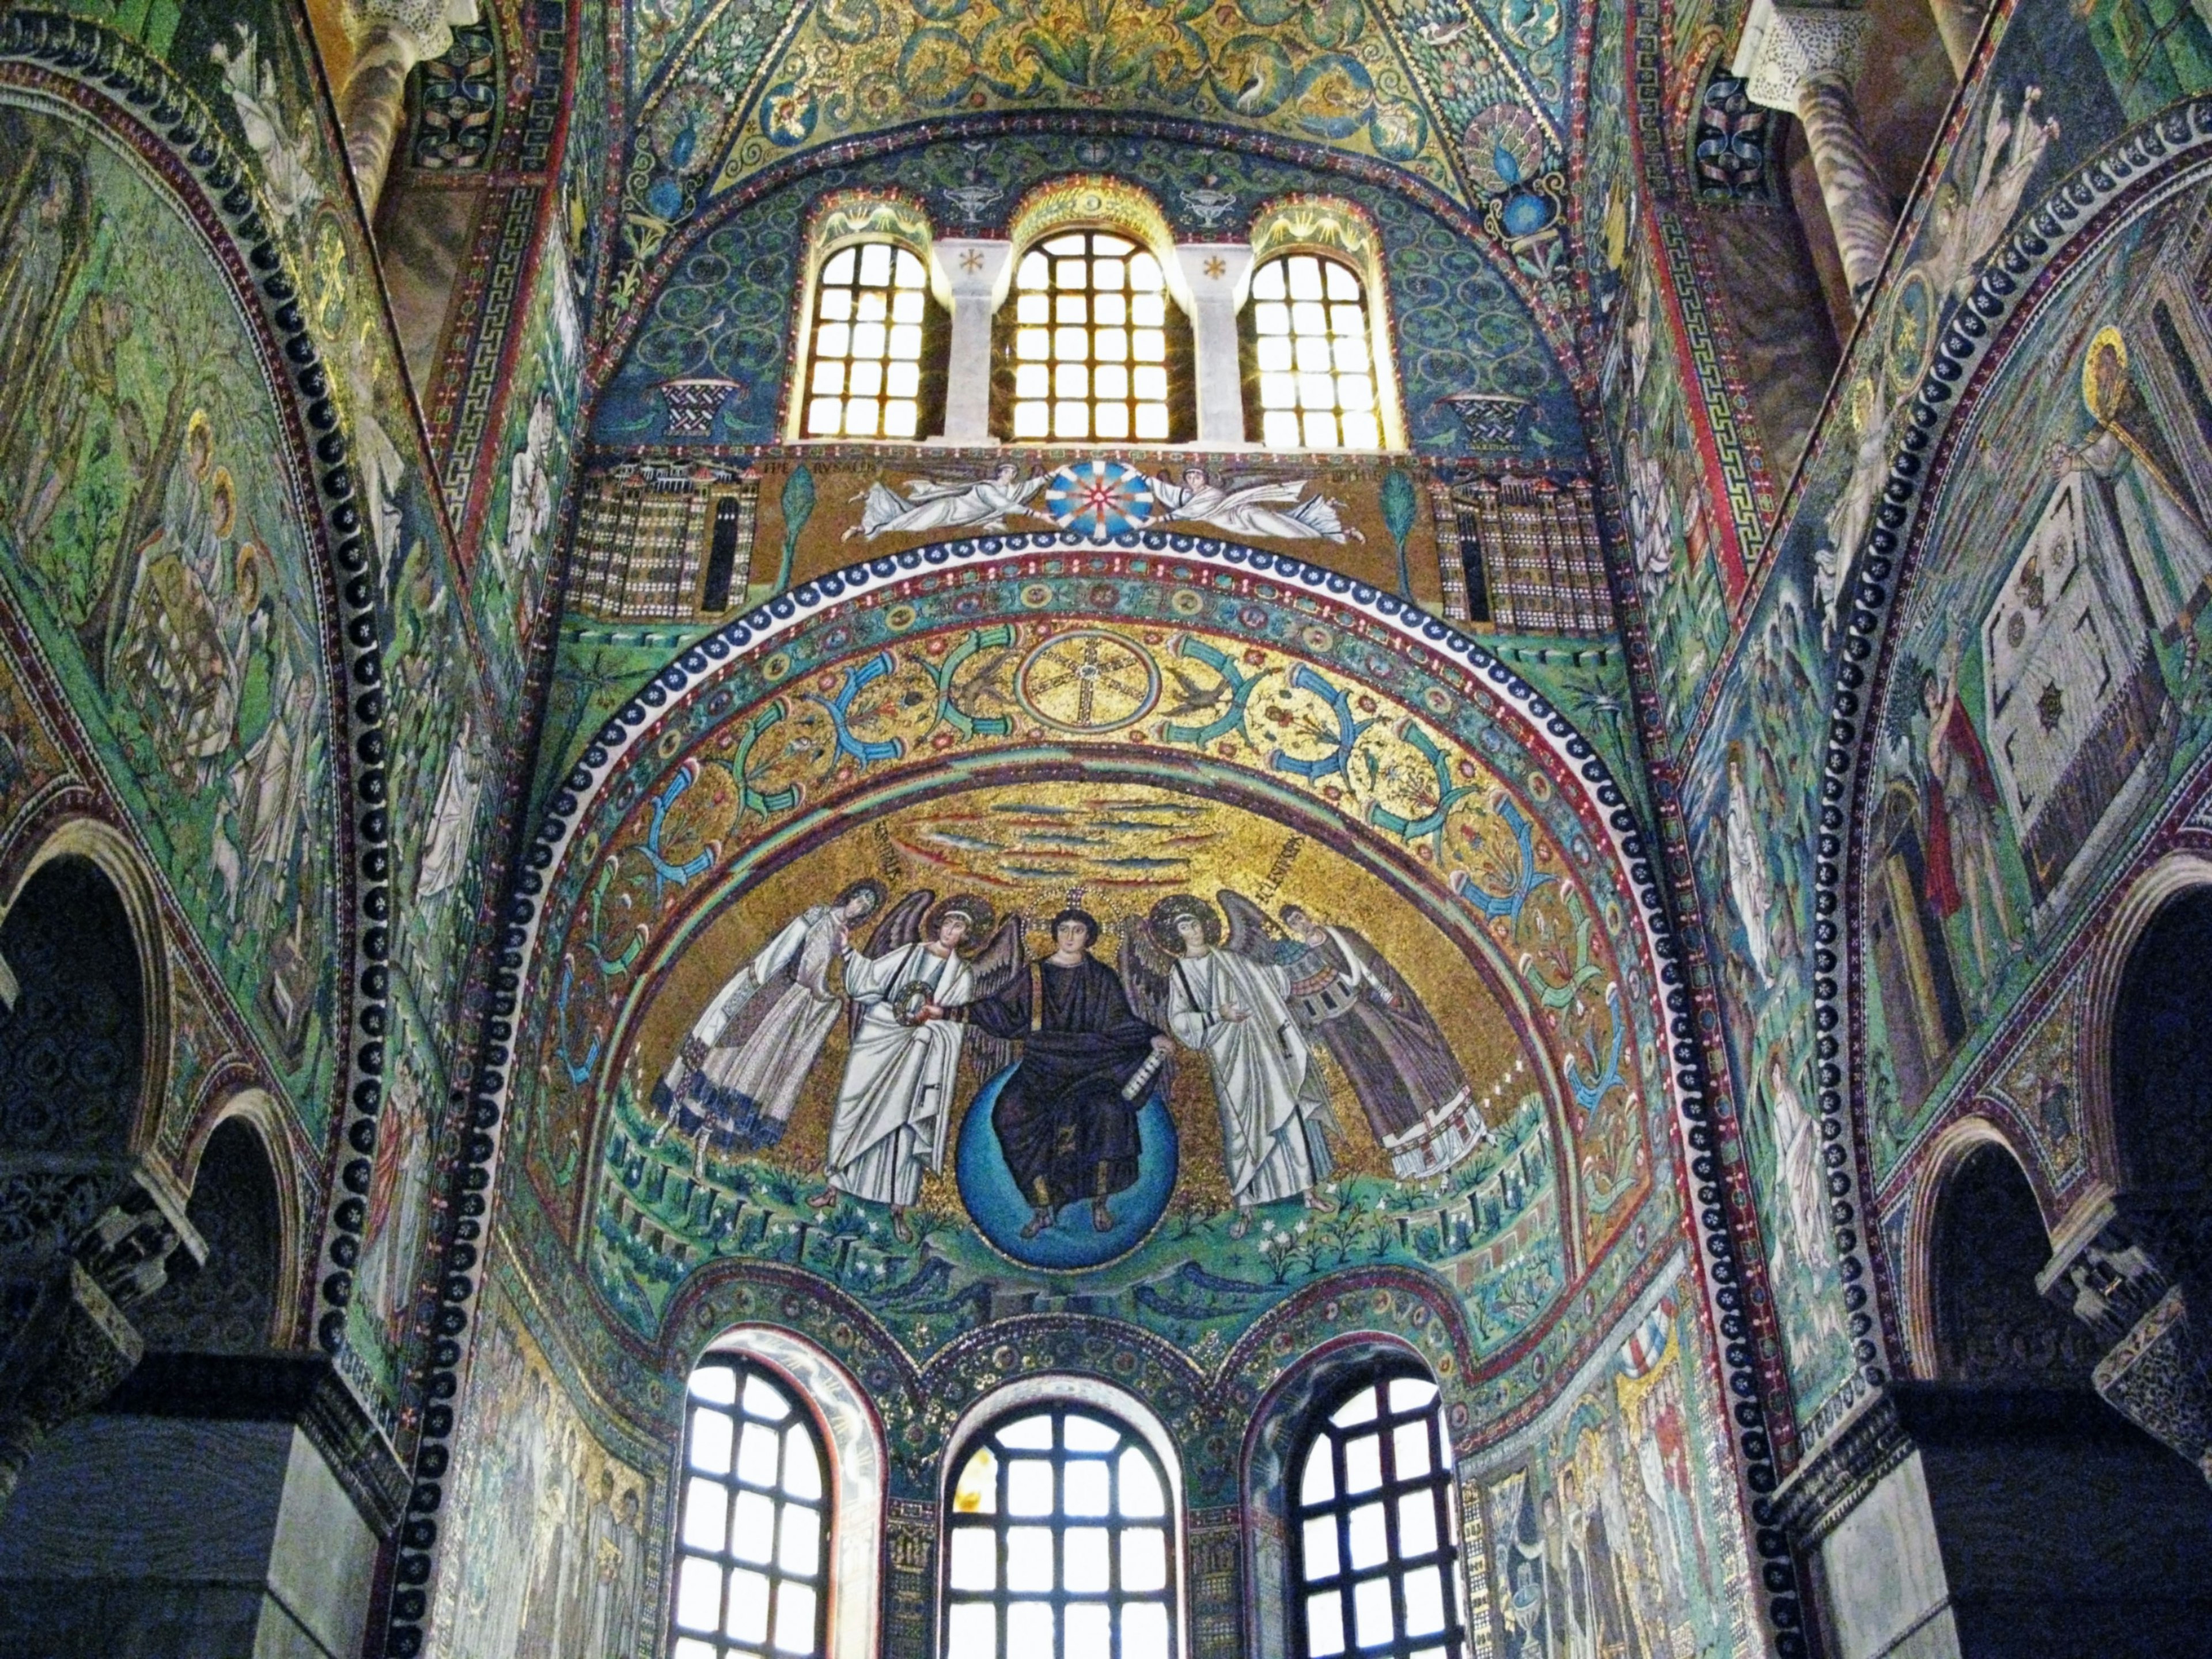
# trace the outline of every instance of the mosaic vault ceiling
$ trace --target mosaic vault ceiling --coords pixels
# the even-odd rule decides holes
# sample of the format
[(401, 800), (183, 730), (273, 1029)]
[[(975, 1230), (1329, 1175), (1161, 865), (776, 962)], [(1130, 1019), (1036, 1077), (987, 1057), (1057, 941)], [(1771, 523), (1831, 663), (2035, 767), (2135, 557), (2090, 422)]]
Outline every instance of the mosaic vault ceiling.
[[(623, 228), (611, 311), (614, 328), (659, 283), (660, 260), (686, 246), (684, 231), (766, 179), (787, 176), (797, 162), (833, 166), (894, 143), (1053, 112), (1334, 164), (1449, 210), (1496, 245), (1506, 266), (1561, 224), (1572, 151), (1571, 100), (1579, 21), (1556, 0), (826, 0), (791, 8), (735, 1), (637, 0), (629, 8), (627, 64), (609, 90), (629, 108), (627, 152), (620, 160)], [(1546, 258), (1521, 264), (1532, 286), (1543, 286)]]

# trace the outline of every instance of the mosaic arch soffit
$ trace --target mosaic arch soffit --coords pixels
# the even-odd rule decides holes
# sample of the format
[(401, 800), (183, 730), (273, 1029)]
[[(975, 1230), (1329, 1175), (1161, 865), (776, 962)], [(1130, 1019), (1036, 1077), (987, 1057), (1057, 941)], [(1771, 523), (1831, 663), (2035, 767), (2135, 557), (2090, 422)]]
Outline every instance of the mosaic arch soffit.
[[(1419, 655), (1425, 671), (1459, 681), (1470, 702), (1486, 697), (1500, 750), (1540, 770), (1585, 843), (1570, 866), (1594, 890), (1613, 896), (1620, 914), (1610, 934), (1623, 972), (1617, 989), (1649, 1045), (1638, 1128), (1671, 1111), (1674, 1134), (1692, 1150), (1669, 1161), (1709, 1167), (1709, 1108), (1693, 1060), (1692, 1016), (1652, 851), (1618, 782), (1569, 721), (1480, 644), (1395, 599), (1295, 559), (1210, 539), (1149, 532), (1108, 547), (1063, 532), (948, 543), (877, 559), (793, 589), (678, 654), (600, 730), (557, 793), (520, 863), (495, 977), (492, 1049), (479, 1079), (464, 1184), (471, 1191), (517, 1190), (500, 1176), (507, 1122), (539, 1120), (535, 1109), (513, 1119), (512, 1079), (558, 1064), (580, 1086), (597, 1066), (503, 1048), (517, 1030), (544, 1031), (550, 1044), (566, 1044), (561, 981), (570, 975), (593, 872), (614, 831), (654, 801), (647, 787), (683, 764), (703, 732), (722, 731), (738, 699), (730, 682), (761, 666), (808, 631), (896, 610), (908, 596), (948, 592), (1082, 556), (1139, 562), (1142, 583), (1158, 592), (1176, 581), (1242, 589), (1399, 655)], [(1751, 1356), (1738, 1346), (1723, 1382), (1737, 1401), (1747, 1499), (1775, 1480)], [(1700, 1277), (1714, 1325), (1741, 1302), (1734, 1247), (1715, 1208), (1690, 1208)], [(453, 1330), (462, 1329), (482, 1273), (474, 1249), (441, 1281)], [(417, 1466), (417, 1504), (435, 1504), (443, 1462), (442, 1436), (427, 1430)], [(613, 1033), (599, 1030), (590, 1039), (603, 1048)]]
[[(560, 988), (543, 975), (523, 994), (525, 1026), (542, 1033), (538, 1075), (593, 1116), (588, 1146), (605, 1137), (604, 1103), (673, 963), (738, 898), (811, 853), (907, 807), (1068, 781), (1223, 802), (1316, 843), (1340, 830), (1352, 864), (1419, 911), (1429, 899), (1505, 1015), (1523, 1052), (1532, 1052), (1561, 1144), (1579, 1065), (1587, 1087), (1606, 1064), (1607, 1031), (1586, 1033), (1564, 1018), (1547, 1040), (1540, 994), (1568, 987), (1521, 972), (1480, 923), (1517, 922), (1533, 895), (1554, 881), (1571, 884), (1596, 943), (1571, 973), (1577, 987), (1596, 969), (1614, 1010), (1607, 1029), (1633, 1036), (1608, 1074), (1637, 1101), (1664, 1089), (1655, 941), (1634, 920), (1633, 885), (1599, 833), (1634, 820), (1583, 739), (1553, 713), (1546, 727), (1513, 718), (1492, 690), (1480, 747), (1451, 730), (1453, 673), (1413, 690), (1361, 678), (1389, 671), (1337, 605), (1300, 605), (1297, 589), (1248, 591), (1237, 632), (1198, 612), (1208, 542), (1182, 537), (1153, 538), (1174, 552), (1109, 574), (1093, 562), (1128, 550), (1046, 534), (939, 546), (876, 562), (918, 574), (813, 617), (801, 600), (782, 649), (733, 653), (720, 665), (706, 643), (707, 675), (645, 727), (618, 766), (602, 733), (568, 784), (578, 804), (574, 859), (555, 866), (549, 922), (562, 924)], [(1031, 665), (1060, 636), (1124, 652), (1147, 635), (1157, 655), (1217, 676), (1230, 713), (1178, 726), (1170, 715), (1134, 747), (1035, 713), (1018, 689), (1020, 732), (999, 714), (963, 710), (955, 676), (964, 659), (1011, 644), (1023, 607), (1067, 630), (1028, 653)], [(863, 688), (928, 672), (934, 652), (939, 677), (905, 743), (882, 743), (848, 725), (843, 709)], [(1311, 757), (1251, 744), (1260, 684), (1272, 676), (1316, 701), (1310, 712), (1329, 730)], [(818, 795), (750, 767), (800, 720), (827, 728), (801, 737), (836, 764)], [(1354, 787), (1354, 745), (1425, 721), (1382, 762), (1412, 778), (1405, 799)], [(998, 605), (962, 611), (961, 591), (933, 580), (935, 564), (962, 557), (994, 562)], [(1141, 616), (1115, 597), (1085, 604), (1089, 589), (1171, 588), (1191, 609)], [(696, 788), (730, 811), (726, 827), (702, 827), (682, 799)], [(1270, 612), (1301, 618), (1304, 640), (1253, 641)], [(1081, 550), (1052, 573), (1075, 597), (1023, 579), (1065, 548)], [(1452, 830), (1494, 797), (1509, 804), (1485, 813), (1470, 855)], [(872, 566), (817, 583), (817, 592), (867, 588)], [(578, 1238), (595, 1193), (586, 1186), (563, 1224)], [(1571, 1243), (1570, 1261), (1604, 1253), (1609, 1233)], [(650, 900), (625, 902), (643, 860), (650, 868)], [(1585, 751), (1565, 771), (1540, 738)], [(936, 615), (900, 602), (902, 587), (936, 599)], [(577, 789), (596, 752), (610, 755), (601, 778)], [(1230, 764), (1209, 756), (1243, 746), (1252, 753)], [(758, 661), (760, 678), (740, 690), (739, 674)], [(1119, 725), (1131, 732), (1157, 705)], [(926, 880), (958, 884), (949, 868)], [(1502, 846), (1507, 867), (1486, 862)]]
[[(1882, 1299), (1879, 1332), (1864, 1309), (1866, 1283), (1880, 1237), (1869, 1176), (1867, 1015), (1852, 990), (1871, 967), (1860, 959), (1872, 879), (1867, 860), (1882, 791), (1885, 698), (1902, 642), (1893, 625), (1929, 556), (1930, 499), (1964, 453), (1975, 404), (2012, 364), (2012, 349), (2039, 319), (2065, 275), (2148, 210), (2212, 173), (2212, 97), (2181, 101), (2110, 143), (2044, 194), (1984, 264), (1971, 291), (1943, 313), (1928, 367), (1898, 409), (1881, 511), (1852, 555), (1844, 581), (1850, 605), (1827, 722), (1815, 899), (1818, 1115), (1837, 1121), (1847, 1151), (1832, 1196), (1833, 1243), (1855, 1334), (1856, 1376), (1827, 1402), (1803, 1401), (1814, 1443), (1859, 1399), (1885, 1386), (1908, 1352), (1896, 1305)], [(1843, 932), (1837, 917), (1856, 918), (1849, 972), (1836, 972)]]
[(343, 413), (297, 299), (301, 289), (245, 162), (194, 95), (159, 61), (95, 24), (21, 10), (0, 18), (0, 85), (86, 115), (149, 164), (222, 267), (266, 367), (298, 477), (334, 698), (332, 762), (345, 861), (338, 903), (343, 960), (336, 1024), (346, 1050), (340, 1073), (345, 1102), (332, 1136), (353, 1148), (330, 1184), (331, 1211), (316, 1220), (322, 1243), (313, 1327), (319, 1346), (344, 1360), (345, 1314), (366, 1210), (354, 1193), (366, 1189), (381, 1097), (385, 1032), (388, 1025), (388, 817), (375, 572), (356, 496)]
[[(689, 246), (698, 221), (817, 165), (899, 143), (987, 131), (1009, 119), (1054, 116), (1100, 130), (1160, 131), (1211, 146), (1256, 148), (1398, 187), (1492, 246), (1501, 270), (1534, 295), (1540, 258), (1516, 257), (1563, 230), (1579, 112), (1570, 115), (1586, 19), (1555, 0), (822, 0), (793, 7), (756, 8), (741, 0), (658, 0), (625, 11), (629, 115), (617, 121), (623, 251), (615, 266), (645, 263), (646, 272), (616, 278), (624, 299), (659, 286), (653, 270)], [(607, 96), (626, 95), (614, 76)]]

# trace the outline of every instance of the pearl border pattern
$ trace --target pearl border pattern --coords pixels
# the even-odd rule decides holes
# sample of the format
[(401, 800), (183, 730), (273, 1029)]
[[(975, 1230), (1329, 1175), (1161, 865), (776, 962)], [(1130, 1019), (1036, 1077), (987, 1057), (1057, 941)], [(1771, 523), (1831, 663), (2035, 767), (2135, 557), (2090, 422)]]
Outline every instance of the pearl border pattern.
[(434, 1551), (462, 1376), (457, 1346), (481, 1285), (480, 1217), (495, 1180), (524, 984), (534, 964), (548, 884), (608, 780), (680, 701), (702, 693), (724, 670), (856, 597), (875, 602), (906, 582), (969, 562), (1109, 548), (1162, 554), (1218, 570), (1268, 576), (1379, 623), (1401, 642), (1473, 670), (1516, 714), (1530, 745), (1547, 752), (1580, 790), (1579, 809), (1597, 825), (1639, 913), (1634, 927), (1664, 1005), (1674, 1107), (1689, 1179), (1687, 1218), (1701, 1245), (1698, 1255), (1712, 1328), (1727, 1337), (1719, 1360), (1747, 1510), (1754, 1516), (1770, 1622), (1782, 1653), (1802, 1652), (1795, 1582), (1782, 1538), (1759, 1514), (1778, 1481), (1754, 1362), (1743, 1341), (1744, 1302), (1735, 1247), (1723, 1214), (1717, 1144), (1700, 1060), (1692, 990), (1681, 966), (1656, 852), (1599, 752), (1540, 692), (1476, 640), (1388, 592), (1299, 560), (1213, 538), (1148, 530), (1097, 540), (1066, 531), (963, 538), (878, 557), (796, 586), (679, 653), (599, 731), (550, 800), (546, 817), (521, 856), (495, 947), (486, 1040), (475, 1083), (460, 1185), (464, 1216), (439, 1278), (438, 1353), (429, 1376), (408, 1523), (402, 1537), (385, 1650), (403, 1659), (422, 1652)]

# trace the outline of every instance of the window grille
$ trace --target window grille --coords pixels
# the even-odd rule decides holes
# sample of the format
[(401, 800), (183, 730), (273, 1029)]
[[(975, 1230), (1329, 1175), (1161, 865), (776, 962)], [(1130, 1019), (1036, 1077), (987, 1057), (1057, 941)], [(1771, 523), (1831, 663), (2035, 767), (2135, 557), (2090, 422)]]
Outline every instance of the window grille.
[(808, 375), (805, 436), (913, 439), (921, 434), (925, 416), (927, 365), (942, 356), (941, 331), (932, 326), (939, 310), (930, 300), (923, 262), (911, 251), (887, 241), (866, 241), (841, 248), (823, 263), (817, 281)]
[(981, 1431), (963, 1452), (946, 1519), (945, 1653), (959, 1659), (1176, 1659), (1176, 1551), (1168, 1480), (1152, 1449), (1128, 1426), (1090, 1407), (1024, 1407)]
[(1264, 262), (1254, 274), (1246, 324), (1248, 419), (1257, 413), (1259, 438), (1273, 449), (1380, 449), (1382, 441), (1370, 315), (1364, 287), (1352, 268), (1340, 261), (1301, 252), (1281, 255)]
[(1025, 252), (1017, 268), (1012, 300), (1011, 415), (1000, 435), (1019, 441), (1084, 441), (1182, 442), (1191, 436), (1189, 325), (1169, 296), (1158, 258), (1128, 238), (1096, 230), (1056, 235)]
[(830, 1514), (827, 1465), (821, 1437), (809, 1412), (786, 1386), (762, 1367), (738, 1355), (710, 1355), (692, 1374), (689, 1386), (669, 1659), (820, 1659), (826, 1645)]
[(1298, 1472), (1292, 1518), (1292, 1590), (1304, 1659), (1357, 1653), (1360, 1659), (1465, 1659), (1464, 1613), (1457, 1551), (1458, 1527), (1450, 1453), (1434, 1381), (1401, 1370), (1366, 1376), (1316, 1420), (1293, 1466)]

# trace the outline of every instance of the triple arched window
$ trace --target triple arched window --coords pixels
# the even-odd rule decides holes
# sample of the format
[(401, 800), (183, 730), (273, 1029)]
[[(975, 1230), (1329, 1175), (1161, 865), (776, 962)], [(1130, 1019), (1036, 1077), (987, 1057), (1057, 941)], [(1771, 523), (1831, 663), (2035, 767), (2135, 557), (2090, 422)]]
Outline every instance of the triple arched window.
[[(1039, 1377), (1010, 1384), (956, 1429), (943, 1468), (937, 1652), (945, 1659), (1183, 1659), (1186, 1567), (1182, 1555), (1182, 1478), (1164, 1430), (1138, 1402), (1099, 1382)], [(774, 1368), (750, 1351), (709, 1352), (687, 1384), (672, 1566), (667, 1659), (870, 1659), (875, 1652), (884, 1449), (867, 1403), (848, 1376), (794, 1338), (771, 1332), (752, 1344), (781, 1358)], [(1409, 1358), (1389, 1358), (1339, 1380), (1294, 1433), (1281, 1506), (1289, 1546), (1280, 1590), (1296, 1659), (1468, 1659), (1453, 1464), (1436, 1383)]]
[(1158, 206), (1133, 186), (1104, 179), (1053, 182), (1015, 212), (1011, 241), (938, 240), (920, 210), (902, 198), (833, 197), (809, 232), (808, 281), (794, 353), (789, 434), (795, 439), (968, 442), (1255, 445), (1275, 450), (1367, 450), (1403, 447), (1382, 292), (1379, 237), (1357, 208), (1336, 202), (1291, 198), (1255, 216), (1252, 246), (1175, 244)]

